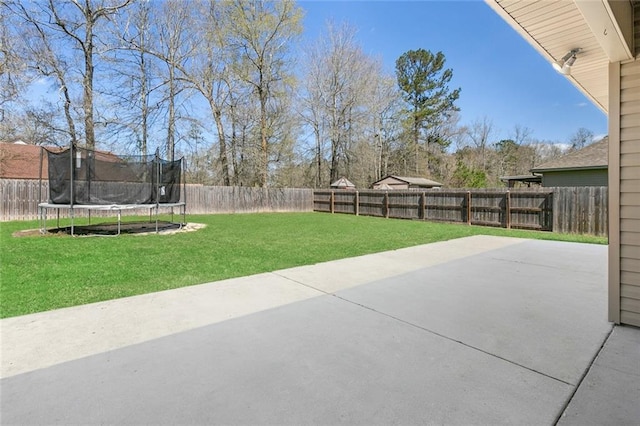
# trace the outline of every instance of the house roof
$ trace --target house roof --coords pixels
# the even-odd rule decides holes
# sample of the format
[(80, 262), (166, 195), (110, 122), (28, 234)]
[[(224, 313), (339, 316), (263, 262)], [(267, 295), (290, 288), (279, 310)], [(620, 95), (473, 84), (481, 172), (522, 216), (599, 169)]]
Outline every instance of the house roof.
[[(0, 142), (0, 178), (11, 179), (40, 179), (40, 159), (42, 147), (38, 145), (32, 145), (21, 143), (14, 143)], [(43, 165), (42, 176), (46, 179), (48, 175), (46, 156)]]
[(408, 183), (412, 185), (423, 186), (443, 186), (443, 184), (426, 178), (414, 177), (392, 176), (393, 177), (397, 179)]
[(541, 172), (574, 170), (595, 169), (608, 169), (608, 137), (605, 137), (599, 141), (591, 144), (579, 150), (570, 152), (562, 156), (540, 165), (532, 169), (531, 172)]
[(408, 177), (392, 175), (389, 175), (373, 183), (374, 185), (386, 179), (391, 178), (401, 181), (410, 185), (429, 187), (439, 186), (440, 188), (444, 184), (429, 179), (418, 177)]

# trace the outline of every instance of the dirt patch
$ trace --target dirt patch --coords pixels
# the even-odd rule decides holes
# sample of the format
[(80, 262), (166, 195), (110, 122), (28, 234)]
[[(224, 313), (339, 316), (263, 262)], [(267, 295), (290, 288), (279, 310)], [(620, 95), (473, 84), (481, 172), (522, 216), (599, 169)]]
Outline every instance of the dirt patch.
[[(118, 234), (118, 223), (101, 223), (103, 224), (76, 226), (74, 228), (74, 236), (114, 236)], [(169, 222), (158, 222), (158, 234), (163, 235), (171, 235), (186, 232), (192, 232), (206, 227), (206, 224), (193, 223), (189, 223), (182, 225)], [(141, 235), (156, 234), (156, 222), (127, 222), (120, 225), (120, 234)], [(12, 234), (13, 237), (32, 237), (37, 236), (44, 237), (67, 236), (71, 234), (70, 227), (48, 229), (44, 234), (40, 229), (34, 229), (17, 231)]]
[(25, 237), (40, 236), (44, 236), (39, 229), (28, 229), (30, 230), (25, 230), (17, 231), (12, 234), (13, 237)]

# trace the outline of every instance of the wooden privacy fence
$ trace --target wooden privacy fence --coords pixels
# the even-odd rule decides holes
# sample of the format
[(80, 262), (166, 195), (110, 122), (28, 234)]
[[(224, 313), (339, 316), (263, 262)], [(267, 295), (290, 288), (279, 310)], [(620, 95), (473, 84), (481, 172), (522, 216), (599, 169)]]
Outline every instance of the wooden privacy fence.
[(553, 228), (554, 232), (588, 234), (602, 236), (608, 236), (608, 187), (558, 187), (554, 189), (554, 224)]
[[(453, 222), (514, 228), (549, 230), (566, 233), (589, 234), (603, 236), (608, 235), (608, 187), (543, 188), (536, 190), (477, 190), (382, 191), (378, 190), (359, 191), (276, 188), (233, 187), (186, 185), (187, 214), (193, 214), (310, 211), (319, 211), (399, 218)], [(0, 179), (0, 221), (38, 219), (37, 203), (48, 199), (48, 181), (42, 181), (42, 195), (38, 180), (22, 180)], [(148, 209), (143, 209), (139, 214), (148, 214)], [(76, 212), (81, 215), (87, 212)]]
[[(186, 185), (186, 214), (242, 213), (271, 212), (296, 212), (313, 211), (313, 189), (235, 187)], [(19, 220), (33, 220), (38, 218), (38, 201), (46, 202), (49, 197), (48, 181), (42, 181), (42, 188), (37, 180), (0, 179), (0, 198), (2, 202), (0, 209), (0, 221)], [(148, 214), (148, 209), (126, 211), (128, 214)], [(91, 216), (112, 216), (114, 213), (94, 211)], [(75, 211), (76, 216), (86, 215), (87, 211)], [(68, 212), (62, 211), (60, 216), (65, 218)]]
[(314, 195), (314, 211), (363, 215), (391, 218), (413, 219), (464, 223), (474, 225), (587, 234), (606, 236), (608, 232), (607, 221), (607, 187), (577, 187), (575, 188), (548, 188), (520, 190), (475, 189), (469, 190), (384, 191), (378, 190), (359, 191), (337, 190), (315, 190)]
[(233, 213), (283, 212), (313, 212), (313, 190), (302, 188), (266, 188), (187, 185), (186, 192), (187, 214)]

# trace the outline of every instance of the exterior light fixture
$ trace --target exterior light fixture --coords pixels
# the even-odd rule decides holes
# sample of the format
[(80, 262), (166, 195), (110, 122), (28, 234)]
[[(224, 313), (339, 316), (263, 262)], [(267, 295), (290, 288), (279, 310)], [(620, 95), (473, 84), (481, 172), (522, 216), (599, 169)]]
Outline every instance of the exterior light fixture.
[(557, 61), (552, 64), (555, 70), (564, 75), (570, 75), (572, 66), (575, 62), (577, 57), (576, 55), (582, 50), (579, 48), (574, 48), (565, 55), (564, 55), (560, 61)]

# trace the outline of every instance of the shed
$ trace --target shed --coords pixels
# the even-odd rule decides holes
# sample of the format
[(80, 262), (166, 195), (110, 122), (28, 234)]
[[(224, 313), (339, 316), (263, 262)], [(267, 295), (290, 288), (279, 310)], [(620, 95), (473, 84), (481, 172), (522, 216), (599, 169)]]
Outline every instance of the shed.
[(402, 190), (418, 188), (422, 189), (441, 188), (443, 184), (429, 179), (418, 177), (408, 177), (389, 175), (377, 181), (372, 183), (372, 189), (383, 189)]
[(330, 187), (336, 189), (355, 190), (356, 186), (350, 181), (345, 177), (341, 177), (330, 185)]
[(602, 186), (608, 186), (608, 136), (581, 149), (573, 151), (531, 169), (531, 173), (542, 174), (542, 186), (547, 187)]

